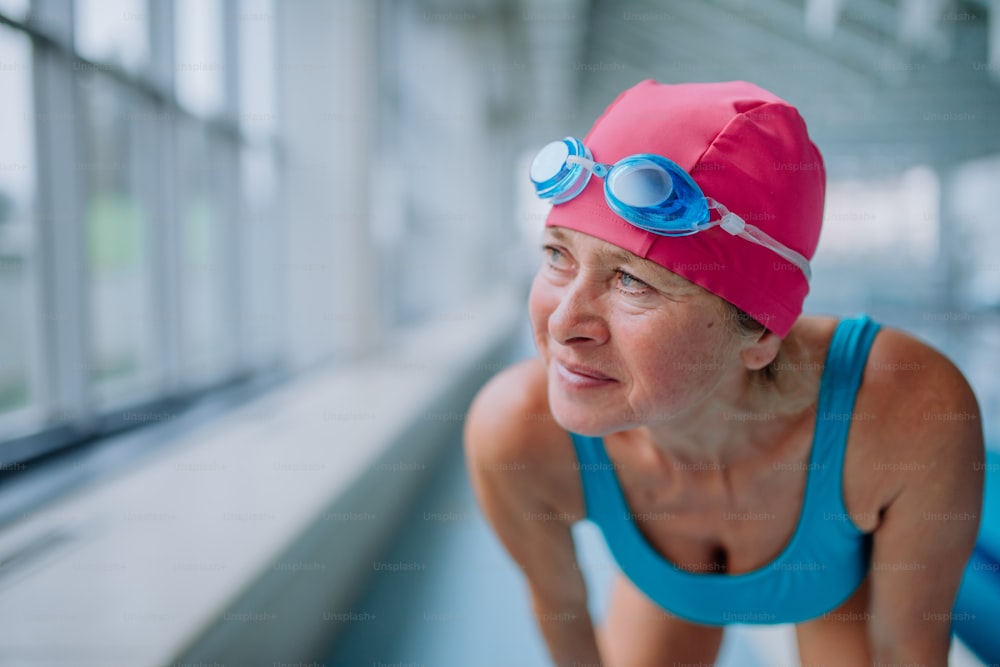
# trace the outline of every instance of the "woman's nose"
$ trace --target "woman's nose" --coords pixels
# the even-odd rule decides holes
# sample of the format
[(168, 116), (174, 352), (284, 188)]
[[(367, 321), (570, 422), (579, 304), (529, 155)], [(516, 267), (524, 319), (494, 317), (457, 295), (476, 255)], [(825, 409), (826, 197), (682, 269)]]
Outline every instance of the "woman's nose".
[(602, 293), (600, 286), (582, 276), (578, 276), (575, 280), (565, 288), (560, 297), (559, 303), (548, 318), (548, 329), (551, 336), (561, 344), (604, 343), (608, 337), (608, 329), (601, 299)]

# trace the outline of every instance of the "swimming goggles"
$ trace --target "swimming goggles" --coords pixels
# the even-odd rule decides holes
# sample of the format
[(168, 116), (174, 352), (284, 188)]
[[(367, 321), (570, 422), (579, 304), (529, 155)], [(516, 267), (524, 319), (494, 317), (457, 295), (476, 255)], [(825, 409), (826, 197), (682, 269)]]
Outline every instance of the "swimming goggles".
[[(604, 193), (608, 206), (619, 216), (637, 228), (663, 236), (687, 236), (719, 226), (729, 233), (767, 248), (799, 268), (808, 280), (812, 278), (808, 259), (730, 211), (722, 204), (706, 196), (687, 172), (674, 162), (659, 155), (644, 153), (628, 156), (611, 165), (595, 162), (590, 151), (579, 139), (568, 137), (560, 141), (554, 141), (542, 148), (532, 161), (529, 172), (538, 196), (557, 205), (573, 199), (583, 191), (593, 174), (604, 180)], [(718, 211), (720, 218), (714, 221), (710, 220), (712, 210)]]

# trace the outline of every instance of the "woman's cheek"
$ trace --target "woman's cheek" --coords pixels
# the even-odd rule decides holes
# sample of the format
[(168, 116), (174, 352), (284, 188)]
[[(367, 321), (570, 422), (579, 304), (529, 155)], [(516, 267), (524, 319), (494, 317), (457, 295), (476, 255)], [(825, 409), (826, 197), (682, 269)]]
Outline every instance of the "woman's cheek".
[(705, 321), (698, 318), (680, 318), (676, 312), (672, 318), (664, 317), (654, 322), (643, 322), (638, 326), (627, 328), (621, 325), (617, 331), (619, 341), (629, 341), (626, 345), (619, 348), (619, 353), (627, 365), (640, 375), (639, 380), (649, 394), (649, 400), (664, 399), (669, 402), (682, 401), (686, 393), (698, 393), (717, 384), (725, 365), (714, 329), (708, 328)]
[(546, 285), (541, 277), (536, 275), (530, 290), (528, 303), (529, 309), (529, 317), (536, 345), (543, 356), (547, 354), (547, 322), (549, 316), (556, 306), (553, 297), (550, 293), (552, 287)]

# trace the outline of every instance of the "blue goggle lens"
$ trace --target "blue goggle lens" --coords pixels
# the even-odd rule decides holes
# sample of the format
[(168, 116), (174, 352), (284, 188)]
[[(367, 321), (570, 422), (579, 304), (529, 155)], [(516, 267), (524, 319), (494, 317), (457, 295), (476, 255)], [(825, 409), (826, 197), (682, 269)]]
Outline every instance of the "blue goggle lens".
[(709, 221), (710, 214), (707, 201), (701, 189), (681, 167), (669, 159), (653, 154), (638, 154), (621, 159), (611, 168), (605, 180), (605, 196), (609, 206), (620, 216), (638, 227), (658, 234), (674, 236), (692, 234), (702, 229), (703, 225)]
[(638, 208), (650, 208), (661, 204), (667, 200), (673, 191), (673, 180), (667, 171), (653, 163), (640, 163), (638, 164), (627, 164), (612, 170), (607, 177), (608, 187), (620, 202), (626, 206)]
[(540, 198), (550, 200), (554, 204), (564, 203), (580, 194), (589, 182), (592, 172), (581, 164), (568, 162), (568, 158), (572, 156), (590, 160), (592, 156), (588, 148), (579, 140), (569, 137), (560, 141), (552, 142), (541, 149), (532, 162), (528, 173)]

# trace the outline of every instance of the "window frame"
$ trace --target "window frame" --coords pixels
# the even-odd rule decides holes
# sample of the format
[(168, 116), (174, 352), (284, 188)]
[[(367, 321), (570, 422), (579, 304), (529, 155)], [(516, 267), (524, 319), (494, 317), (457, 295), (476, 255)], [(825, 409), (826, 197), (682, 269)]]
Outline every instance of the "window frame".
[[(34, 0), (23, 20), (0, 14), (0, 23), (29, 37), (31, 45), (36, 183), (37, 256), (34, 288), (38, 293), (36, 313), (29, 313), (38, 336), (38, 364), (28, 366), (38, 375), (38, 391), (25, 406), (0, 414), (0, 480), (29, 468), (25, 464), (155, 422), (158, 414), (170, 419), (195, 406), (228, 395), (247, 393), (247, 387), (269, 386), (288, 378), (286, 336), (279, 334), (279, 350), (255, 360), (243, 345), (232, 348), (227, 369), (209, 383), (192, 383), (183, 372), (183, 276), (178, 270), (181, 236), (178, 204), (180, 159), (176, 142), (181, 123), (196, 123), (224, 161), (223, 199), (217, 224), (233, 245), (222, 249), (226, 256), (220, 280), (229, 307), (222, 319), (225, 339), (238, 340), (244, 318), (243, 305), (248, 299), (239, 222), (243, 208), (240, 155), (243, 150), (267, 150), (276, 167), (275, 197), (270, 208), (279, 215), (283, 187), (281, 146), (276, 127), (263, 136), (246, 134), (239, 124), (239, 31), (232, 21), (238, 19), (238, 0), (223, 0), (226, 105), (219, 113), (208, 118), (186, 110), (175, 91), (174, 14), (172, 3), (148, 2), (149, 61), (135, 72), (109, 63), (87, 59), (73, 48), (75, 0)], [(135, 107), (153, 114), (140, 120), (152, 141), (153, 165), (138, 176), (136, 187), (152, 197), (147, 243), (152, 283), (153, 338), (149, 343), (160, 358), (154, 394), (102, 408), (88, 374), (90, 307), (87, 300), (86, 230), (81, 217), (86, 199), (85, 180), (77, 168), (82, 155), (83, 118), (74, 80), (74, 70), (98, 69), (136, 99)], [(47, 115), (61, 109), (66, 122), (53, 122)], [(280, 301), (280, 294), (273, 290), (259, 297)], [(58, 327), (44, 313), (59, 313)], [(277, 53), (278, 29), (272, 31)], [(274, 221), (281, 237), (282, 222)]]

